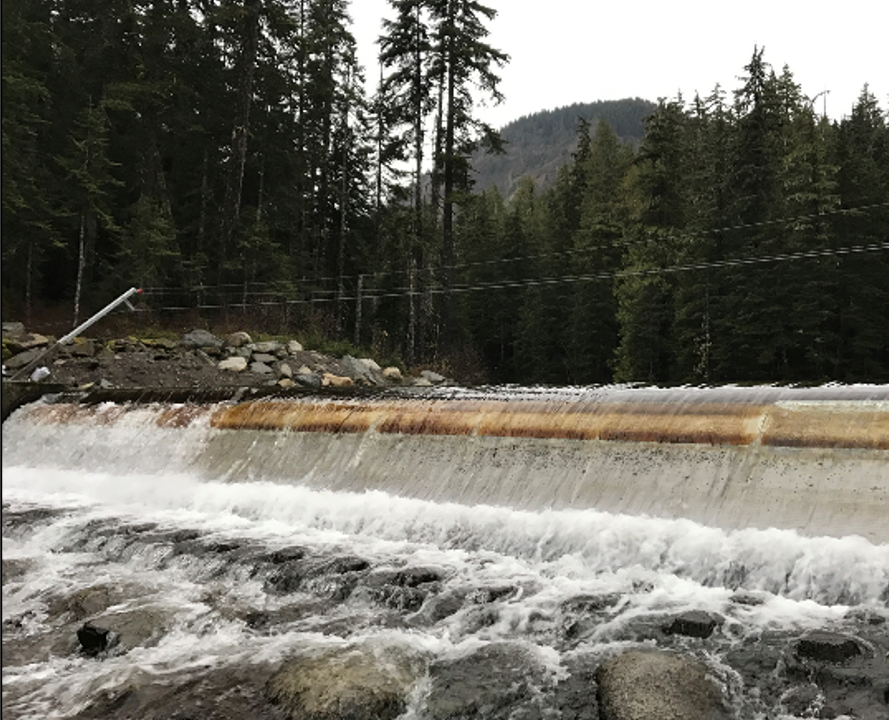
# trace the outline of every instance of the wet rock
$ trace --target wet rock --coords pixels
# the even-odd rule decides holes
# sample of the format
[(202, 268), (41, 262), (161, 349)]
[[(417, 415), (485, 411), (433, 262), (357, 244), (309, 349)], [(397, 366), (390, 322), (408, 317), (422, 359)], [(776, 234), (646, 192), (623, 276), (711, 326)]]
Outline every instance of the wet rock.
[(513, 585), (506, 585), (502, 586), (497, 586), (477, 588), (471, 591), (467, 596), (467, 601), (477, 604), (487, 604), (508, 598), (518, 593), (519, 589)]
[(25, 576), (29, 570), (32, 562), (30, 559), (2, 558), (2, 584), (4, 587), (7, 583), (19, 580)]
[(839, 663), (863, 653), (857, 641), (847, 636), (829, 632), (817, 631), (809, 634), (799, 639), (796, 644), (795, 651), (798, 657), (824, 662)]
[(351, 556), (341, 556), (330, 558), (302, 558), (282, 560), (267, 577), (264, 584), (267, 593), (281, 595), (288, 594), (300, 590), (313, 593), (338, 601), (346, 600), (358, 582), (357, 574), (369, 568), (369, 563), (362, 558)]
[(94, 693), (89, 704), (74, 716), (78, 720), (97, 720), (137, 718), (141, 720), (231, 720), (235, 718), (248, 718), (252, 720), (285, 720), (286, 716), (280, 708), (269, 704), (263, 688), (274, 670), (264, 663), (251, 663), (245, 667), (193, 668), (186, 673), (163, 673), (156, 677), (142, 675), (137, 679), (103, 687)]
[(112, 648), (117, 643), (119, 638), (114, 632), (109, 629), (95, 626), (90, 623), (85, 623), (77, 632), (77, 638), (83, 652), (90, 656), (96, 656), (100, 653)]
[(423, 608), (422, 614), (430, 623), (436, 623), (448, 617), (452, 616), (461, 610), (465, 601), (465, 591), (458, 590), (444, 593), (433, 598), (429, 598)]
[(604, 662), (595, 673), (599, 688), (599, 707), (601, 720), (725, 720), (730, 717), (723, 705), (720, 691), (709, 676), (709, 668), (694, 659), (661, 651), (631, 650)]
[(406, 647), (374, 647), (370, 642), (355, 646), (338, 648), (297, 658), (289, 662), (269, 679), (266, 690), (269, 700), (283, 709), (289, 718), (303, 720), (392, 720), (405, 711), (410, 690), (425, 669), (426, 662), (422, 655)]
[(688, 611), (674, 618), (667, 624), (663, 626), (663, 631), (670, 636), (674, 634), (707, 639), (722, 620), (704, 611)]
[(868, 625), (882, 625), (886, 623), (888, 614), (885, 610), (881, 611), (874, 608), (857, 607), (849, 610), (846, 615), (848, 619)]
[(496, 642), (482, 647), (465, 656), (440, 660), (431, 665), (429, 672), (431, 684), (426, 703), (426, 716), (432, 720), (505, 720), (516, 717), (542, 717), (550, 702), (548, 696), (552, 692), (554, 677), (525, 644), (510, 642)]
[(739, 590), (732, 594), (730, 601), (735, 604), (747, 606), (756, 606), (764, 604), (769, 597), (768, 593), (763, 592)]
[(68, 596), (61, 598), (50, 606), (48, 615), (52, 618), (68, 613), (75, 620), (84, 620), (102, 612), (114, 603), (120, 601), (120, 594), (112, 591), (111, 587), (100, 585), (81, 589)]

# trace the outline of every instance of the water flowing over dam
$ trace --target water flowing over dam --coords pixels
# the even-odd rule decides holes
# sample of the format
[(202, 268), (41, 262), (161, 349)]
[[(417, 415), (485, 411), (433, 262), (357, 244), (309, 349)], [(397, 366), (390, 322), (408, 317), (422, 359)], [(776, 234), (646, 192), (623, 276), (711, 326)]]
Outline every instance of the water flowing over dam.
[[(889, 717), (889, 609), (889, 386), (830, 386), (815, 388), (490, 388), (252, 397), (247, 391), (230, 400), (117, 393), (84, 397), (62, 394), (20, 407), (3, 425), (3, 525), (4, 717), (171, 716), (185, 687), (197, 703), (189, 717), (325, 717), (305, 678), (332, 673), (344, 682), (343, 696), (381, 697), (367, 677), (376, 673), (394, 698), (385, 711), (366, 700), (366, 716), (415, 718), (618, 717), (609, 696), (613, 662), (629, 651), (660, 652), (700, 665), (715, 690), (714, 718), (853, 717)], [(97, 655), (84, 650), (84, 622), (116, 638)], [(370, 656), (374, 671), (354, 664)]]

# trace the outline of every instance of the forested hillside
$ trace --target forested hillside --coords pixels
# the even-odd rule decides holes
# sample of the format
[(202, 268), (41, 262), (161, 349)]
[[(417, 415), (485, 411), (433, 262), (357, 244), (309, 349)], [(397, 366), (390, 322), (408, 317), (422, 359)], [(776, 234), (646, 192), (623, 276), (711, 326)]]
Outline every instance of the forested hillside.
[(531, 177), (539, 190), (547, 189), (555, 183), (560, 167), (570, 161), (577, 144), (578, 121), (584, 120), (594, 127), (600, 120), (606, 122), (614, 131), (621, 142), (637, 145), (643, 136), (645, 119), (657, 109), (655, 103), (637, 98), (612, 101), (599, 101), (591, 103), (578, 103), (552, 110), (544, 110), (518, 119), (500, 129), (504, 152), (496, 154), (477, 152), (472, 159), (476, 192), (495, 186), (505, 198), (510, 198), (518, 188), (521, 177)]
[(734, 91), (662, 102), (652, 108), (639, 142), (620, 123), (570, 119), (565, 108), (560, 122), (573, 125), (576, 147), (552, 181), (525, 176), (509, 194), (472, 185), (480, 148), (499, 149), (502, 138), (474, 114), (479, 87), (499, 101), (497, 73), (509, 56), (485, 43), (493, 9), (455, 0), (393, 0), (380, 45), (379, 90), (368, 98), (350, 30), (347, 0), (9, 0), (2, 5), (2, 275), (4, 319), (25, 320), (45, 306), (65, 307), (66, 323), (43, 330), (60, 334), (132, 285), (144, 286), (140, 308), (148, 325), (212, 325), (240, 316), (291, 336), (311, 330), (370, 347), (377, 356), (474, 372), (473, 378), (527, 383), (889, 381), (889, 133), (885, 112), (865, 87), (847, 118), (833, 123), (819, 115), (788, 69), (777, 74), (756, 49)]

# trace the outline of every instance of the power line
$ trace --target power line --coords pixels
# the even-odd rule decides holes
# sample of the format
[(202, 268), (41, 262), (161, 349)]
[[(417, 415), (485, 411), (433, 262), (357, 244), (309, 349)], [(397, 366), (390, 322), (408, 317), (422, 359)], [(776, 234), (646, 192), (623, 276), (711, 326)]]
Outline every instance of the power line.
[(782, 253), (772, 255), (678, 264), (664, 267), (625, 269), (611, 272), (509, 280), (456, 286), (449, 288), (438, 287), (421, 290), (403, 290), (380, 292), (370, 291), (359, 296), (354, 294), (331, 297), (304, 299), (286, 299), (248, 303), (214, 304), (205, 304), (177, 307), (163, 307), (156, 310), (171, 311), (198, 309), (221, 309), (225, 307), (303, 305), (337, 302), (348, 302), (402, 298), (412, 296), (455, 294), (494, 290), (548, 286), (581, 282), (612, 280), (624, 277), (653, 276), (704, 270), (766, 264), (816, 258), (835, 257), (884, 251), (889, 249), (889, 240), (865, 245)]
[[(417, 273), (438, 272), (553, 258), (563, 258), (568, 259), (600, 250), (621, 249), (658, 242), (699, 240), (708, 236), (778, 225), (783, 225), (841, 215), (850, 215), (889, 207), (889, 201), (847, 208), (836, 208), (832, 210), (774, 219), (752, 223), (735, 224), (713, 229), (651, 236), (640, 240), (618, 240), (566, 251), (528, 255), (512, 258), (500, 258), (427, 268), (416, 268)], [(225, 288), (237, 289), (242, 295), (263, 295), (268, 291), (242, 291), (246, 284), (240, 283), (229, 283), (215, 286), (194, 286), (190, 288), (144, 287), (144, 292), (152, 295), (210, 291)], [(355, 282), (359, 276), (349, 275), (341, 278), (336, 276), (304, 277), (291, 280), (292, 284)], [(363, 273), (364, 278), (406, 275), (411, 271), (398, 269), (385, 272)], [(314, 292), (332, 294), (337, 291), (319, 289)], [(247, 287), (255, 285), (266, 286), (271, 283), (246, 283)]]

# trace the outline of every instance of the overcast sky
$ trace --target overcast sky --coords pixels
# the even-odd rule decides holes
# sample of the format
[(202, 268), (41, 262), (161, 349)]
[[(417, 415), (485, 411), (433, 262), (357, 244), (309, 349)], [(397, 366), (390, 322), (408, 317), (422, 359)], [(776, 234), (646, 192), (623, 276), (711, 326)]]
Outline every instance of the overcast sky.
[[(581, 102), (638, 97), (655, 101), (660, 97), (673, 98), (680, 92), (687, 101), (697, 92), (705, 96), (719, 83), (731, 95), (756, 45), (765, 48), (764, 58), (778, 73), (787, 64), (806, 96), (813, 97), (826, 90), (827, 115), (836, 119), (848, 114), (866, 82), (885, 112), (889, 107), (889, 3), (885, 0), (845, 0), (825, 5), (809, 0), (748, 0), (730, 4), (713, 0), (640, 0), (626, 3), (578, 0), (486, 0), (499, 13), (490, 26), (489, 44), (511, 56), (510, 62), (501, 72), (501, 90), (506, 100), (498, 107), (479, 109), (479, 116), (497, 128), (526, 114)], [(395, 16), (386, 0), (352, 0), (350, 12), (360, 57), (369, 78), (378, 78), (376, 37), (380, 36), (380, 18)], [(820, 96), (816, 107), (821, 111), (825, 96)]]

